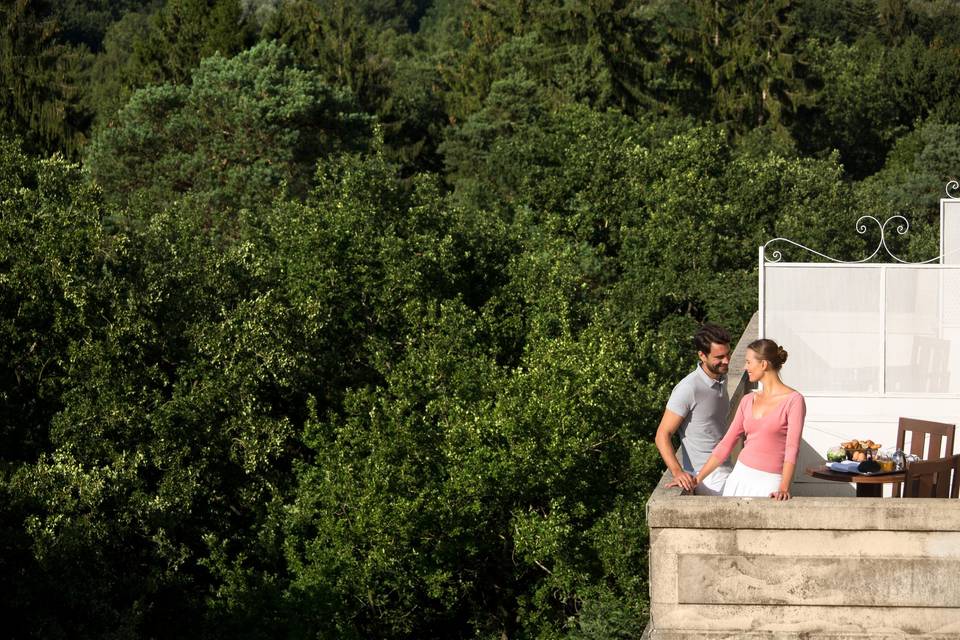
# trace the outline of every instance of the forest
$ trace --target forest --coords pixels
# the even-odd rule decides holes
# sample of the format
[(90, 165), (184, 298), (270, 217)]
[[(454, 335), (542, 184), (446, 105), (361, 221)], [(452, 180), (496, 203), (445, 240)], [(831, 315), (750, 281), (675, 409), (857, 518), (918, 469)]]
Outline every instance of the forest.
[(11, 639), (239, 638), (573, 640), (636, 639), (648, 621), (646, 500), (663, 470), (652, 438), (671, 387), (695, 364), (691, 335), (706, 320), (739, 333), (757, 306), (757, 247), (778, 235), (843, 259), (861, 259), (877, 244), (876, 229), (856, 233), (857, 218), (906, 216), (910, 232), (887, 240), (905, 258), (924, 261), (938, 254), (938, 200), (960, 167), (960, 3), (945, 0), (1, 0), (0, 15), (0, 615)]

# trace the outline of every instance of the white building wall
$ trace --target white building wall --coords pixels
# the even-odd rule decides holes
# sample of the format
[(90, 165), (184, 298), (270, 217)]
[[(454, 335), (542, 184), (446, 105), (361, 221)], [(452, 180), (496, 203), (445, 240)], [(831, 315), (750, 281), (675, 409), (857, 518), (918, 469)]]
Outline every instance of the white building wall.
[[(813, 396), (806, 396), (807, 416), (794, 485), (796, 495), (854, 495), (853, 485), (817, 480), (806, 475), (803, 469), (823, 465), (828, 449), (850, 439), (872, 439), (886, 447), (895, 445), (899, 416), (960, 424), (960, 398), (920, 396), (884, 397), (838, 396)], [(953, 453), (960, 453), (960, 444), (955, 442)]]

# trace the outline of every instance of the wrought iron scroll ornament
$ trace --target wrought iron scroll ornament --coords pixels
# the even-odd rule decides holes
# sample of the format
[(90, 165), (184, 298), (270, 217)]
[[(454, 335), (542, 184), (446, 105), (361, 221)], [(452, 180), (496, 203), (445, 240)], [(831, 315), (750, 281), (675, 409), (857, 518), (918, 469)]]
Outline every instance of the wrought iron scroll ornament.
[[(773, 263), (779, 262), (783, 259), (782, 252), (778, 249), (771, 250), (769, 259), (766, 254), (769, 246), (775, 243), (787, 243), (832, 262), (843, 264), (858, 264), (868, 262), (878, 255), (882, 248), (891, 259), (904, 264), (927, 264), (940, 260), (941, 255), (921, 262), (911, 263), (895, 255), (887, 244), (887, 227), (892, 222), (898, 221), (895, 228), (897, 235), (905, 235), (909, 230), (909, 221), (901, 215), (895, 215), (889, 218), (882, 223), (876, 218), (865, 214), (858, 219), (855, 226), (857, 233), (863, 235), (869, 228), (868, 220), (874, 222), (880, 230), (880, 239), (879, 243), (870, 255), (860, 260), (850, 261), (837, 259), (791, 240), (787, 238), (780, 237), (770, 240), (764, 244), (762, 254), (765, 261)], [(954, 193), (960, 190), (960, 181), (952, 180), (946, 183), (945, 191), (949, 199), (960, 199), (960, 195)]]
[(952, 180), (947, 182), (945, 190), (948, 198), (952, 199), (956, 199), (960, 198), (960, 196), (954, 194), (950, 191), (960, 189), (960, 181)]
[[(775, 263), (780, 262), (783, 258), (781, 250), (777, 249), (770, 252), (770, 258), (767, 258), (767, 248), (774, 243), (787, 243), (832, 262), (843, 264), (857, 264), (869, 262), (883, 249), (889, 257), (898, 262), (905, 264), (912, 264), (894, 254), (887, 245), (887, 227), (891, 222), (899, 221), (895, 228), (897, 235), (905, 235), (909, 230), (909, 221), (901, 215), (892, 216), (882, 223), (876, 217), (865, 215), (858, 219), (855, 226), (857, 233), (863, 235), (869, 228), (868, 220), (873, 222), (880, 228), (880, 242), (870, 255), (860, 260), (848, 261), (837, 259), (789, 239), (781, 237), (770, 240), (763, 245), (763, 255), (768, 262)], [(931, 259), (913, 264), (926, 264), (939, 260), (940, 255)]]

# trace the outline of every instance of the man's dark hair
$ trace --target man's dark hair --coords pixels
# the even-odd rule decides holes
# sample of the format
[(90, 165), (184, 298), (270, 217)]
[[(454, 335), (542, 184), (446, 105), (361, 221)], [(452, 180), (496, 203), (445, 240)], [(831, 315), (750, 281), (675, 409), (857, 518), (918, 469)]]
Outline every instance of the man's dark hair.
[(705, 323), (699, 329), (694, 336), (694, 343), (697, 351), (706, 354), (710, 353), (712, 344), (730, 345), (731, 337), (729, 333), (723, 328), (713, 324)]

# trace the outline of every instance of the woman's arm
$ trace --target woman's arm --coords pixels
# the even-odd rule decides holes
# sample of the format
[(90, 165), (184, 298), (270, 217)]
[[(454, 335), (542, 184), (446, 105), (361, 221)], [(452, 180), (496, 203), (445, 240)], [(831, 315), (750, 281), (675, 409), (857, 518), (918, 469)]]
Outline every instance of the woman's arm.
[(770, 494), (770, 497), (776, 500), (787, 500), (791, 498), (790, 487), (795, 470), (795, 463), (789, 462), (784, 462), (779, 490)]
[(719, 466), (722, 464), (723, 460), (719, 458), (714, 454), (711, 455), (698, 473), (695, 479), (697, 484), (702, 483), (703, 479), (707, 477), (711, 473)]
[(728, 460), (733, 448), (737, 441), (745, 432), (744, 421), (747, 409), (747, 405), (752, 405), (752, 394), (748, 394), (744, 396), (739, 404), (733, 420), (724, 436), (713, 450), (712, 454), (718, 458), (721, 462)]
[(728, 459), (731, 451), (738, 438), (744, 433), (744, 423), (745, 407), (748, 403), (748, 397), (744, 396), (739, 405), (733, 421), (722, 439), (715, 447), (710, 457), (697, 474), (696, 480), (698, 484), (724, 462)]
[(805, 418), (805, 402), (803, 396), (797, 393), (798, 397), (794, 400), (791, 400), (792, 404), (788, 411), (787, 418), (787, 434), (784, 453), (784, 459), (779, 490), (770, 494), (771, 498), (778, 500), (788, 500), (792, 496), (789, 492), (796, 466)]

